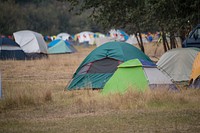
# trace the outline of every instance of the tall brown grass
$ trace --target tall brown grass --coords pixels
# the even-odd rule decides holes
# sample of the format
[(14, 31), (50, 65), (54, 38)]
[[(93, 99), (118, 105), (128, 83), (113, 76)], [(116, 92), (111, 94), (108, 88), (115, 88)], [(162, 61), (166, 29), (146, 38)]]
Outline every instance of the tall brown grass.
[(50, 102), (53, 100), (51, 91), (47, 89), (39, 88), (32, 86), (26, 86), (26, 88), (19, 88), (9, 87), (4, 90), (3, 97), (0, 102), (1, 103), (0, 105), (1, 109), (8, 109), (19, 108), (29, 106), (37, 106), (45, 103)]
[(67, 95), (75, 96), (74, 101), (72, 105), (71, 104), (71, 109), (72, 113), (88, 113), (103, 112), (110, 111), (131, 110), (138, 110), (142, 109), (146, 110), (157, 109), (167, 109), (171, 110), (180, 108), (200, 108), (198, 107), (200, 106), (196, 104), (200, 101), (200, 91), (196, 90), (186, 90), (178, 92), (172, 92), (162, 90), (158, 90), (154, 91), (148, 90), (144, 92), (140, 92), (129, 90), (126, 93), (122, 94), (118, 93), (106, 95), (102, 95), (100, 91), (95, 91), (89, 90), (85, 91), (81, 91), (82, 93), (79, 92), (79, 95), (76, 95), (75, 92), (68, 92), (69, 94)]
[[(0, 61), (0, 68), (2, 76), (3, 99), (0, 100), (0, 109), (6, 109), (21, 108), (33, 106), (46, 105), (51, 104), (53, 108), (57, 108), (59, 109), (64, 108), (70, 113), (88, 113), (123, 110), (150, 109), (157, 108), (161, 109), (165, 109), (182, 108), (199, 107), (198, 103), (200, 99), (199, 96), (200, 92), (197, 90), (191, 90), (183, 89), (179, 93), (174, 93), (163, 91), (147, 91), (143, 93), (139, 92), (127, 91), (124, 95), (120, 94), (102, 95), (100, 91), (88, 89), (76, 91), (67, 91), (63, 92), (68, 82), (69, 82), (77, 68), (83, 60), (95, 47), (86, 48), (76, 47), (79, 52), (72, 54), (50, 55), (48, 59), (25, 61)], [(157, 46), (152, 44), (145, 44), (146, 54), (152, 56)], [(163, 52), (162, 45), (158, 45), (157, 56), (159, 57)], [(180, 90), (183, 86), (179, 85)]]

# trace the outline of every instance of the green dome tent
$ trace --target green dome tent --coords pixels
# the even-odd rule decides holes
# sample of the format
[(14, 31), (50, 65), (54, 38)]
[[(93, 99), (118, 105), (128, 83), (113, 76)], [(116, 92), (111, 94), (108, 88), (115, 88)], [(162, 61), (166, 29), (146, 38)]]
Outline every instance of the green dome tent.
[(119, 65), (118, 68), (111, 78), (108, 81), (105, 85), (102, 91), (103, 94), (114, 93), (123, 93), (127, 91), (129, 89), (140, 91), (144, 91), (148, 88), (154, 89), (159, 88), (164, 88), (176, 90), (177, 89), (173, 83), (172, 82), (170, 78), (165, 75), (158, 69), (154, 63), (145, 60), (137, 59), (132, 59), (134, 60), (130, 60)]
[(145, 60), (151, 61), (150, 58), (137, 48), (132, 45), (129, 44), (124, 42), (108, 42), (93, 50), (84, 60), (80, 65), (76, 71), (73, 76), (73, 78), (68, 86), (67, 85), (68, 90), (78, 89), (91, 88), (95, 89), (96, 88), (100, 89), (104, 87), (105, 84), (108, 80), (113, 74), (116, 70), (118, 65), (123, 62), (133, 59), (137, 58)]

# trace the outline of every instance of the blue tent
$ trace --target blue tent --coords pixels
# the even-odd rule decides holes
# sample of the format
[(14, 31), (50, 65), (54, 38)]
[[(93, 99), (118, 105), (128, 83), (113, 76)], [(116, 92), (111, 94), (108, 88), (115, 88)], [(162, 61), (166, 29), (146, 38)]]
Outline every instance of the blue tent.
[(122, 30), (119, 30), (119, 31), (124, 37), (125, 41), (128, 40), (129, 36), (127, 33)]
[(10, 39), (5, 37), (1, 38), (0, 39), (0, 60), (5, 60), (9, 59), (18, 60), (25, 60), (26, 58), (26, 54), (24, 52), (17, 43)]

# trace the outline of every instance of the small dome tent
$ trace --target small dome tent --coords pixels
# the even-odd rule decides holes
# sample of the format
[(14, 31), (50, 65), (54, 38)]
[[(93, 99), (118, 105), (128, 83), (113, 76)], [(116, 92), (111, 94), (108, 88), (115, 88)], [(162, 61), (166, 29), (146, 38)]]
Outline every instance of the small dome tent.
[(94, 38), (94, 33), (92, 32), (86, 31), (82, 31), (84, 32), (81, 32), (75, 35), (75, 37), (78, 41), (80, 43), (88, 42), (89, 44), (89, 40), (90, 42), (91, 38)]
[(134, 59), (125, 62), (119, 65), (118, 68), (113, 75), (108, 81), (105, 85), (102, 91), (103, 94), (114, 93), (123, 93), (127, 91), (129, 89), (140, 91), (142, 91), (142, 92), (149, 88), (152, 89), (161, 89), (163, 88), (168, 89), (177, 90), (176, 86), (172, 83), (171, 79), (165, 75), (158, 69), (157, 70), (156, 64), (153, 63), (146, 60), (138, 59)]
[(26, 54), (29, 57), (27, 58), (34, 59), (40, 58), (44, 57), (47, 57), (47, 46), (42, 35), (39, 33), (33, 31), (27, 30), (21, 30), (23, 31), (19, 31), (14, 33), (13, 34), (15, 40), (20, 46)]
[(68, 39), (72, 36), (70, 34), (66, 33), (59, 33), (56, 37), (56, 39), (61, 39), (65, 41), (66, 40), (70, 40)]
[(150, 61), (151, 62), (150, 58), (137, 48), (132, 45), (129, 44), (124, 42), (108, 42), (98, 47), (91, 52), (84, 60), (80, 65), (76, 71), (73, 76), (73, 78), (70, 83), (67, 87), (68, 90), (90, 88), (95, 88), (102, 89), (105, 84), (108, 80), (113, 74), (116, 70), (118, 65), (121, 63), (131, 59), (137, 58)]
[(48, 54), (58, 54), (69, 53), (73, 53), (77, 51), (69, 42), (59, 39), (55, 39), (57, 40), (54, 40), (50, 43), (48, 45)]
[(199, 51), (199, 49), (195, 48), (178, 48), (170, 50), (163, 54), (157, 63), (158, 68), (164, 73), (165, 73), (171, 77), (174, 81), (188, 81), (190, 78), (191, 71), (192, 69), (192, 65), (194, 61), (194, 60), (197, 55)]
[(5, 37), (1, 38), (0, 39), (0, 60), (6, 60), (10, 59), (11, 60), (25, 60), (26, 58), (26, 54), (24, 52), (17, 43), (10, 39)]
[(199, 52), (196, 57), (193, 64), (192, 71), (190, 76), (189, 87), (192, 88), (196, 88), (200, 89), (200, 52)]

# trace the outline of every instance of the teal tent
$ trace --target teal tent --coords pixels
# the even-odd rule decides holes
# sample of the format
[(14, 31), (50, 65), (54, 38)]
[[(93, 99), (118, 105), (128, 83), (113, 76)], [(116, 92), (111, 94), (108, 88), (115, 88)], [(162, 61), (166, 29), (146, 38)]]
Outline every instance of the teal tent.
[(57, 39), (48, 44), (48, 54), (58, 54), (67, 53), (71, 53), (76, 52), (76, 50), (69, 42), (59, 39)]
[(67, 89), (69, 90), (78, 89), (89, 88), (98, 89), (102, 89), (106, 83), (116, 70), (118, 65), (122, 63), (123, 62), (136, 58), (146, 60), (152, 62), (150, 58), (137, 48), (130, 44), (123, 42), (108, 42), (98, 47), (91, 52), (84, 60), (80, 65), (74, 74), (72, 79), (70, 83), (68, 84)]

